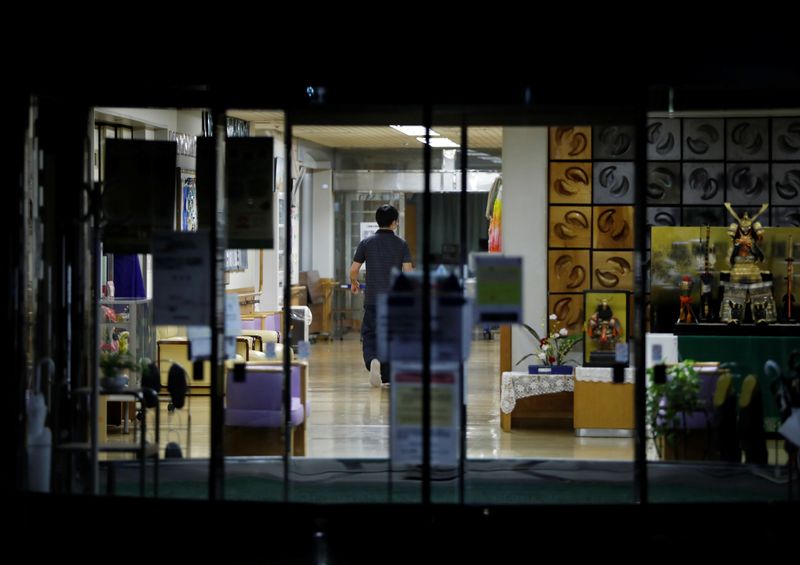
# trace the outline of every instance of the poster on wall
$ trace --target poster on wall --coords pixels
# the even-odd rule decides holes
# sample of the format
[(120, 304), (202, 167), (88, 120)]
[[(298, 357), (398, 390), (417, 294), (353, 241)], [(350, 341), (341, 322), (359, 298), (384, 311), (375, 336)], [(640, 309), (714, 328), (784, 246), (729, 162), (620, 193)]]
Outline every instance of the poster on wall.
[(197, 231), (198, 227), (197, 196), (196, 183), (196, 175), (194, 171), (181, 169), (179, 178), (180, 186), (180, 231)]
[(380, 228), (377, 222), (360, 222), (360, 240), (362, 241), (367, 238), (375, 234)]

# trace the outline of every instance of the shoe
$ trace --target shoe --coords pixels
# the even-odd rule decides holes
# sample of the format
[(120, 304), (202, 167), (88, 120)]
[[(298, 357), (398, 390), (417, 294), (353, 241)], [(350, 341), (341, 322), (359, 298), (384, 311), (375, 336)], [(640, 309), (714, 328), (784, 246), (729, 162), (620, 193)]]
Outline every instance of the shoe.
[(370, 365), (370, 383), (372, 387), (377, 387), (381, 386), (381, 365), (379, 359), (372, 359)]

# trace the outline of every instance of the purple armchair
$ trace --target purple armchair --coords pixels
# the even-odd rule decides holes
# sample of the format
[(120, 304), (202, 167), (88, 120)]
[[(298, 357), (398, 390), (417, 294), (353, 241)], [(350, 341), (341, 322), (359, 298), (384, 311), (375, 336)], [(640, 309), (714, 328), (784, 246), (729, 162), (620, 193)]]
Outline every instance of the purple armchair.
[[(228, 367), (226, 376), (225, 455), (278, 455), (283, 453), (283, 430), (284, 416), (282, 407), (283, 367), (279, 364), (245, 364), (245, 381), (239, 383), (234, 380), (232, 367)], [(291, 454), (296, 455), (305, 455), (305, 424), (308, 414), (306, 399), (306, 364), (294, 363), (291, 369), (291, 405), (290, 409), (291, 431)]]

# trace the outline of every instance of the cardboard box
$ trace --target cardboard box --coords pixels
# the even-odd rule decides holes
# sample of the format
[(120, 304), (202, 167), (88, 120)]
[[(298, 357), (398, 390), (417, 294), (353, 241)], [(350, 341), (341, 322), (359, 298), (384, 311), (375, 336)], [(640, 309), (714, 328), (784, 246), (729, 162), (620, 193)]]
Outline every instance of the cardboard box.
[(307, 287), (302, 285), (298, 286), (294, 284), (291, 288), (291, 301), (290, 305), (295, 306), (302, 306), (307, 305)]
[(309, 305), (322, 303), (323, 297), (323, 291), (320, 277), (318, 271), (314, 270), (309, 271), (301, 271), (299, 274), (299, 284), (305, 286), (308, 290), (308, 295), (307, 304)]

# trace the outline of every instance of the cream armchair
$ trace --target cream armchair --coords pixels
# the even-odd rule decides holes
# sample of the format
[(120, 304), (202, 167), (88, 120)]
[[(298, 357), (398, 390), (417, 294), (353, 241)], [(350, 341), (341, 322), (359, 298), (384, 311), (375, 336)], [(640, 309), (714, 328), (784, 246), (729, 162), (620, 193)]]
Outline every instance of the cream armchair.
[[(203, 379), (198, 381), (194, 380), (193, 373), (193, 363), (189, 358), (189, 342), (185, 326), (157, 326), (157, 361), (160, 371), (162, 387), (167, 385), (169, 369), (173, 361), (185, 369), (190, 386), (205, 387), (210, 387), (210, 363), (206, 361), (203, 365)], [(236, 352), (238, 361), (251, 361), (268, 360), (266, 356), (267, 343), (275, 343), (275, 361), (283, 358), (283, 344), (279, 343), (279, 333), (271, 330), (243, 330), (241, 335), (237, 337)], [(294, 359), (294, 354), (290, 351), (291, 359)]]
[(185, 369), (189, 386), (210, 387), (210, 362), (203, 362), (203, 380), (194, 381), (193, 364), (189, 357), (189, 342), (185, 326), (156, 326), (157, 360), (162, 386), (167, 386), (169, 368), (173, 362)]
[[(240, 334), (244, 336), (253, 338), (253, 348), (256, 353), (262, 353), (265, 355), (254, 355), (252, 350), (250, 360), (266, 359), (267, 343), (275, 343), (275, 357), (282, 360), (283, 354), (283, 346), (280, 342), (278, 331), (270, 330), (244, 329)], [(294, 359), (293, 351), (289, 358)]]

